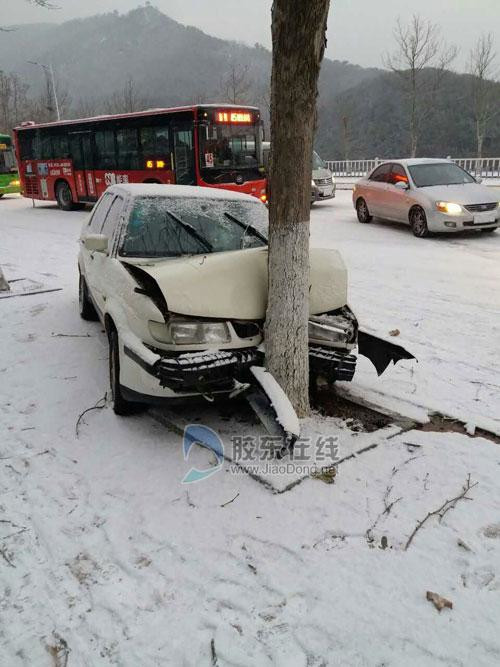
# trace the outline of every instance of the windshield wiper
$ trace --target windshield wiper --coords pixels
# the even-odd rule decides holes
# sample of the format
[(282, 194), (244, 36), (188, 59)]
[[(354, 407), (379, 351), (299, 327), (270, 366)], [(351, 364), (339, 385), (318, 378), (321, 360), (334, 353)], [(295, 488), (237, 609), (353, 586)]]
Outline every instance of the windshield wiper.
[(250, 228), (253, 234), (267, 245), (268, 241), (266, 237), (259, 232), (251, 223), (245, 224), (230, 213), (224, 212), (224, 216), (237, 224), (245, 230), (242, 236), (242, 244), (243, 246), (245, 236)]
[(208, 252), (213, 252), (213, 247), (208, 240), (207, 240), (190, 224), (184, 221), (177, 216), (169, 210), (164, 211), (175, 221), (179, 224), (191, 235), (198, 241), (203, 245)]

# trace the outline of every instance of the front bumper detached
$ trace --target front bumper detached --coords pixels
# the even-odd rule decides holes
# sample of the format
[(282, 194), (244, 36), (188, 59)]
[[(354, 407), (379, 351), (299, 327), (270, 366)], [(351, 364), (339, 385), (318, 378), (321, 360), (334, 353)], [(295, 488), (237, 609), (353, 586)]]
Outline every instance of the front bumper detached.
[(250, 366), (262, 364), (263, 356), (256, 348), (237, 350), (224, 350), (212, 352), (187, 353), (176, 356), (162, 357), (155, 365), (155, 375), (159, 378), (161, 386), (169, 388), (177, 392), (184, 392), (193, 390), (205, 392), (231, 390), (234, 386), (234, 380), (244, 381), (249, 372)]
[(349, 354), (342, 354), (332, 348), (317, 346), (310, 346), (309, 351), (309, 356), (310, 370), (313, 375), (320, 375), (332, 382), (337, 381), (352, 381), (355, 372), (357, 359), (355, 355)]
[[(264, 365), (264, 354), (255, 347), (237, 350), (222, 350), (211, 352), (187, 353), (174, 356), (164, 356), (154, 365), (153, 373), (158, 378), (162, 387), (167, 387), (176, 392), (196, 391), (202, 393), (230, 391), (234, 388), (234, 381), (245, 382), (252, 382), (250, 367)], [(312, 345), (308, 348), (311, 374), (320, 375), (333, 382), (337, 380), (352, 381), (356, 366), (356, 358), (353, 354), (342, 353), (332, 348)]]

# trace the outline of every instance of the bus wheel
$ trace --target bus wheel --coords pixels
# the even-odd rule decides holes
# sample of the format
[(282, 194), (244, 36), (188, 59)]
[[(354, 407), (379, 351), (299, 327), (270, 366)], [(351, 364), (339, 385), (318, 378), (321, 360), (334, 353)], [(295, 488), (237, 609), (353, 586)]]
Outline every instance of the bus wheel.
[(71, 190), (68, 184), (64, 181), (57, 184), (55, 193), (57, 202), (60, 209), (66, 211), (74, 210), (76, 208), (72, 198)]

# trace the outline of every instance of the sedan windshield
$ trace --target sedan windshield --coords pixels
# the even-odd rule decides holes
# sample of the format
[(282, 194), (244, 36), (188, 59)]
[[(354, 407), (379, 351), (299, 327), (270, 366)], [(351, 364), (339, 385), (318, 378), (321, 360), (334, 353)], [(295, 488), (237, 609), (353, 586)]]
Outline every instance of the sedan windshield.
[(267, 209), (259, 202), (214, 199), (177, 197), (140, 197), (135, 200), (129, 219), (120, 253), (122, 256), (156, 258), (229, 251), (252, 247), (263, 247), (267, 245), (267, 232), (268, 222)]
[(431, 163), (409, 166), (409, 170), (414, 183), (418, 187), (426, 187), (444, 185), (466, 184), (475, 182), (473, 177), (454, 163)]

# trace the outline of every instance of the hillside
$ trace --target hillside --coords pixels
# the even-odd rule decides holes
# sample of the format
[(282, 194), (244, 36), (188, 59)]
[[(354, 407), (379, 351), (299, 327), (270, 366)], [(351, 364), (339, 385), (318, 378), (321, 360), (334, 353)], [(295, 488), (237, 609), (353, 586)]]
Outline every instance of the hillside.
[[(0, 117), (0, 125), (5, 129), (28, 117), (37, 120), (49, 119), (53, 112), (41, 69), (27, 63), (27, 59), (54, 64), (63, 116), (72, 117), (198, 102), (233, 101), (258, 104), (266, 117), (269, 100), (268, 86), (272, 53), (260, 45), (250, 46), (213, 37), (196, 28), (179, 24), (150, 5), (122, 14), (115, 12), (58, 24), (37, 24), (20, 26), (15, 31), (0, 33), (0, 71), (17, 73), (26, 88), (22, 91), (27, 101)], [(317, 146), (325, 158), (342, 159), (346, 150), (350, 157), (381, 157), (406, 153), (408, 140), (405, 125), (404, 102), (393, 75), (375, 68), (367, 69), (353, 64), (325, 59), (321, 71)], [(472, 122), (467, 106), (467, 75), (450, 74), (439, 99), (435, 100), (422, 137), (421, 150), (428, 155), (468, 155), (474, 153)], [(491, 131), (485, 146), (489, 154), (500, 153), (500, 120)], [(0, 108), (10, 106), (1, 101)]]

